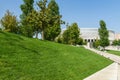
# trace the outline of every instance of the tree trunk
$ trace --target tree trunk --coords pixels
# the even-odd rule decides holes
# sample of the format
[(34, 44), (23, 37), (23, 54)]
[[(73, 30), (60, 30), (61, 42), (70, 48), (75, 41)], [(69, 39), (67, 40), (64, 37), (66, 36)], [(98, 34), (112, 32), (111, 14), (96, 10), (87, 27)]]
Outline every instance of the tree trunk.
[(38, 38), (38, 31), (36, 31), (36, 38)]
[(42, 32), (42, 40), (44, 40), (44, 29)]

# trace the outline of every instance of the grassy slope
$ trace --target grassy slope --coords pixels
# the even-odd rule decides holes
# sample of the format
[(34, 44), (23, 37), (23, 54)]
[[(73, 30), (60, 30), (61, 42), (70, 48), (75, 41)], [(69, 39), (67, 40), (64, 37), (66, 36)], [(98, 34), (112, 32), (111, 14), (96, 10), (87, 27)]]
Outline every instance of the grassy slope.
[(36, 40), (37, 39), (31, 39), (17, 35), (8, 33), (0, 32), (0, 80), (81, 80), (86, 77), (95, 72), (112, 63), (113, 62), (96, 54), (83, 48), (80, 48), (66, 45), (54, 43), (52, 42)]
[(120, 51), (110, 50), (109, 50), (106, 52), (113, 54), (120, 56)]

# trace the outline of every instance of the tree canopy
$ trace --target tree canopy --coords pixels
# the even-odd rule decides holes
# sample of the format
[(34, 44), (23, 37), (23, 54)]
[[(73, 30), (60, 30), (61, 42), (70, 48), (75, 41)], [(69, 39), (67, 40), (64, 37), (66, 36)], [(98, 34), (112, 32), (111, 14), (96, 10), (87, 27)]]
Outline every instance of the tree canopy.
[(64, 31), (63, 34), (63, 42), (69, 44), (76, 45), (78, 40), (79, 40), (80, 30), (77, 24), (78, 23), (74, 23), (66, 28), (68, 29)]
[(55, 40), (56, 37), (60, 34), (61, 30), (60, 26), (61, 22), (61, 16), (59, 11), (59, 7), (57, 3), (56, 4), (55, 0), (51, 0), (49, 4), (48, 5), (48, 10), (47, 8), (48, 12), (48, 15), (49, 19), (48, 26), (45, 31), (45, 38), (48, 40), (53, 40), (51, 41)]
[(21, 20), (21, 32), (20, 30), (21, 34), (23, 34), (25, 36), (29, 37), (33, 37), (33, 31), (32, 26), (28, 23), (27, 18), (30, 13), (31, 15), (31, 13), (34, 9), (33, 2), (34, 4), (34, 0), (23, 0), (24, 3), (20, 6), (22, 13), (20, 16)]
[(1, 21), (1, 25), (4, 27), (5, 31), (12, 32), (13, 33), (17, 33), (18, 21), (15, 15), (13, 15), (8, 9), (5, 14), (2, 18)]
[(108, 31), (106, 27), (106, 23), (102, 20), (100, 20), (100, 26), (99, 30), (100, 42), (100, 46), (104, 47), (109, 45), (109, 41), (108, 37), (109, 37)]

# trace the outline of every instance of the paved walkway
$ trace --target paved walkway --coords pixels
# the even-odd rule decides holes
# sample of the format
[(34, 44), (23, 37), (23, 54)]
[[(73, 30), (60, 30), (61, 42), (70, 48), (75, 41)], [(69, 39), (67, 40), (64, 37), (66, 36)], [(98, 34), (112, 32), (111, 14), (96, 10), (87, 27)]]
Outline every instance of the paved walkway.
[(110, 54), (106, 52), (98, 51), (98, 50), (86, 47), (85, 48), (95, 52), (96, 53), (110, 59), (113, 61), (114, 61), (114, 63), (105, 68), (90, 76), (84, 79), (85, 80), (120, 80), (120, 56), (115, 56), (117, 55)]
[(118, 80), (120, 80), (120, 65), (118, 65)]
[(117, 77), (117, 75), (118, 63), (114, 63), (105, 68), (101, 70), (86, 78), (83, 80), (118, 80)]
[(98, 54), (110, 59), (111, 60), (120, 64), (120, 56), (119, 56), (105, 52), (96, 50), (96, 49), (85, 47), (85, 48), (90, 50)]

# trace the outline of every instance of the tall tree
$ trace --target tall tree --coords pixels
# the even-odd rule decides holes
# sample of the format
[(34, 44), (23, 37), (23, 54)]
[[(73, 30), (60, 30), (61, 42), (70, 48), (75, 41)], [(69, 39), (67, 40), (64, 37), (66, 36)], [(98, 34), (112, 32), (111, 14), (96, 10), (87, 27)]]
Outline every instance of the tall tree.
[(100, 46), (104, 47), (104, 49), (106, 45), (107, 47), (109, 45), (109, 41), (108, 37), (109, 37), (108, 31), (106, 27), (106, 23), (102, 20), (100, 22), (99, 34), (100, 38)]
[(53, 40), (60, 34), (61, 30), (60, 26), (61, 20), (61, 16), (59, 11), (59, 7), (55, 0), (51, 0), (49, 4), (48, 5), (48, 17), (50, 18), (49, 21), (48, 26), (45, 31), (45, 36), (47, 40)]
[(45, 30), (48, 25), (49, 20), (48, 15), (47, 4), (47, 0), (39, 0), (41, 1), (37, 2), (38, 7), (40, 8), (39, 15), (39, 20), (41, 21), (39, 21), (41, 25), (40, 27), (42, 36), (42, 40), (45, 40)]
[(77, 23), (73, 23), (70, 28), (70, 42), (69, 43), (73, 45), (74, 44), (76, 44), (80, 34), (80, 31), (78, 26)]
[(62, 42), (66, 44), (69, 44), (70, 38), (70, 26), (67, 26), (67, 29), (63, 32), (62, 37), (63, 37), (63, 41)]
[(5, 28), (5, 32), (6, 31), (14, 33), (17, 33), (18, 22), (16, 16), (12, 14), (9, 10), (7, 10), (4, 16), (5, 17), (2, 17), (1, 21), (1, 25)]
[(68, 26), (67, 30), (64, 31), (63, 36), (63, 42), (69, 44), (76, 45), (79, 38), (80, 32), (80, 30), (77, 24), (78, 23), (74, 23), (70, 26)]
[(33, 31), (36, 36), (36, 38), (38, 38), (38, 34), (41, 30), (41, 18), (38, 17), (40, 17), (39, 12), (38, 12), (35, 10), (34, 10), (27, 16), (26, 20), (31, 27), (32, 29), (32, 33)]
[(23, 3), (20, 7), (22, 11), (22, 14), (20, 15), (21, 21), (22, 26), (21, 24), (22, 28), (22, 34), (26, 36), (31, 37), (33, 36), (32, 28), (31, 25), (29, 25), (26, 19), (29, 14), (31, 13), (34, 8), (33, 7), (34, 0), (23, 0), (24, 4)]
[(20, 15), (21, 21), (23, 22), (23, 26), (25, 24), (24, 20), (25, 20), (29, 13), (31, 13), (34, 8), (33, 7), (34, 0), (23, 0), (24, 4), (23, 3), (20, 7), (23, 13)]

